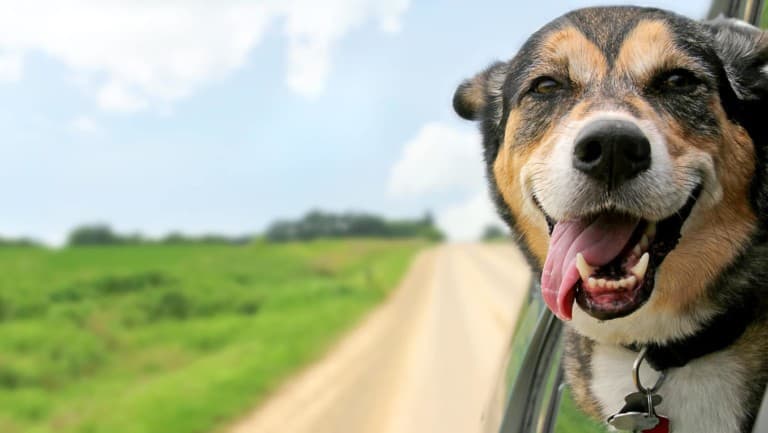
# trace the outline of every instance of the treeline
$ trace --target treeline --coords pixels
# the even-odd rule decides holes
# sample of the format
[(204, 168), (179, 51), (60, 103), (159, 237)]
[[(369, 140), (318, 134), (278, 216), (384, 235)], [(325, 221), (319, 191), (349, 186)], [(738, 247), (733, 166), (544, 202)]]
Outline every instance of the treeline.
[(210, 244), (239, 245), (246, 244), (252, 241), (254, 236), (250, 235), (236, 236), (228, 236), (216, 234), (212, 234), (197, 236), (190, 236), (175, 232), (158, 239), (150, 239), (138, 234), (121, 234), (116, 232), (109, 226), (105, 224), (90, 224), (75, 228), (70, 234), (67, 241), (67, 246), (128, 245), (159, 244), (173, 245), (178, 244)]
[(319, 211), (311, 211), (298, 220), (284, 220), (273, 223), (266, 231), (264, 235), (267, 240), (273, 242), (302, 241), (320, 238), (367, 237), (394, 238), (417, 237), (433, 240), (442, 240), (444, 236), (436, 227), (432, 216), (429, 212), (421, 219), (388, 220), (382, 217), (371, 214), (350, 212), (346, 213), (330, 213)]
[(35, 240), (28, 238), (8, 238), (0, 237), (0, 247), (34, 247), (42, 245)]
[[(428, 211), (422, 218), (391, 220), (372, 214), (351, 212), (343, 213), (334, 213), (318, 211), (311, 211), (298, 220), (279, 220), (270, 225), (263, 234), (247, 234), (236, 236), (209, 234), (194, 236), (173, 232), (159, 238), (150, 238), (138, 233), (119, 233), (107, 224), (97, 223), (78, 226), (69, 233), (66, 243), (68, 247), (88, 246), (151, 245), (155, 244), (166, 245), (199, 244), (242, 245), (261, 239), (271, 242), (304, 241), (320, 238), (339, 238), (362, 237), (387, 238), (421, 238), (438, 241), (444, 239), (443, 235), (435, 225), (431, 215)], [(12, 239), (0, 237), (0, 247), (43, 246), (40, 242), (27, 238)]]

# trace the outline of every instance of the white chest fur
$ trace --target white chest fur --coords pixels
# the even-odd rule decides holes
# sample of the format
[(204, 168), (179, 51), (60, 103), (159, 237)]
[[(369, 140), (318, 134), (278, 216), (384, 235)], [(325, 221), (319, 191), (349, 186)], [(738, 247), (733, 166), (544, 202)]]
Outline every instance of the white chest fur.
[[(692, 361), (684, 367), (669, 370), (665, 381), (659, 392), (663, 397), (663, 401), (657, 408), (658, 413), (666, 416), (670, 419), (673, 433), (739, 433), (739, 426), (744, 417), (744, 384), (748, 377), (735, 355), (726, 350)], [(592, 360), (592, 392), (601, 404), (605, 416), (617, 411), (623, 406), (624, 396), (635, 391), (631, 376), (632, 363), (638, 354), (619, 347), (596, 344), (594, 348)], [(655, 383), (659, 374), (643, 363), (640, 374), (643, 384), (650, 387)]]

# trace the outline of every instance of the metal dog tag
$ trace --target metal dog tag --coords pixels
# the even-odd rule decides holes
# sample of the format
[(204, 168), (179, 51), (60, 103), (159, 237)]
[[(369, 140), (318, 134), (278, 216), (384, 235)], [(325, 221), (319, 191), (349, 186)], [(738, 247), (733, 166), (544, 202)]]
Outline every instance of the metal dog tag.
[[(626, 409), (630, 410), (645, 411), (649, 411), (648, 402), (649, 404), (648, 393), (638, 391), (630, 394), (625, 397), (625, 405), (622, 410)], [(651, 394), (651, 403), (653, 408), (659, 405), (663, 400), (662, 396), (658, 394)]]
[(618, 430), (633, 432), (640, 432), (652, 429), (659, 424), (659, 420), (656, 416), (650, 415), (646, 412), (628, 412), (624, 413), (618, 413), (613, 415), (608, 419), (608, 423)]
[(616, 413), (608, 417), (607, 422), (616, 429), (638, 433), (670, 433), (670, 422), (668, 418), (656, 414), (655, 409), (662, 401), (662, 397), (656, 393), (663, 383), (666, 375), (666, 371), (661, 371), (655, 385), (649, 389), (641, 384), (639, 373), (640, 367), (648, 351), (648, 346), (642, 348), (632, 367), (632, 379), (638, 391), (625, 396), (625, 405)]
[(636, 392), (630, 394), (625, 397), (626, 404), (617, 413), (610, 416), (607, 421), (610, 425), (619, 430), (634, 432), (640, 432), (655, 428), (659, 423), (659, 418), (655, 415), (654, 407), (662, 402), (662, 397), (658, 395), (648, 394), (640, 392)]

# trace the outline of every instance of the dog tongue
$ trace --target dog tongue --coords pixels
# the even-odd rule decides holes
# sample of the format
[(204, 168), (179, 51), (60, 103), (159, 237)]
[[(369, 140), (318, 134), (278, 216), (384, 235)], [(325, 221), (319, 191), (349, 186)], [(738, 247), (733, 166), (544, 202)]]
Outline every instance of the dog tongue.
[(543, 297), (550, 309), (562, 320), (571, 320), (575, 294), (575, 285), (581, 277), (576, 266), (576, 255), (581, 252), (588, 264), (594, 267), (606, 265), (618, 256), (628, 243), (632, 234), (639, 223), (639, 219), (615, 214), (604, 214), (592, 220), (576, 220), (560, 222), (556, 224), (552, 233), (548, 252), (542, 274), (541, 284)]

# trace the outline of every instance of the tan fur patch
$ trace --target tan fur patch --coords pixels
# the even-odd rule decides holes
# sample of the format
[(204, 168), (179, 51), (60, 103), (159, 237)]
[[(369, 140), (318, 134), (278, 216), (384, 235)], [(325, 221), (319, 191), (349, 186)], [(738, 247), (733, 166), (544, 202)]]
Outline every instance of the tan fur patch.
[[(754, 171), (755, 157), (752, 141), (743, 128), (730, 122), (716, 99), (710, 106), (717, 116), (722, 134), (722, 142), (705, 141), (674, 127), (666, 136), (671, 147), (685, 148), (682, 155), (675, 159), (676, 172), (682, 172), (691, 159), (710, 154), (714, 160), (718, 178), (723, 190), (723, 199), (713, 207), (693, 213), (688, 222), (689, 227), (682, 237), (678, 246), (667, 257), (659, 269), (657, 277), (657, 287), (662, 287), (653, 307), (678, 312), (682, 306), (696, 307), (696, 299), (701, 299), (708, 284), (742, 251), (755, 227), (757, 218), (748, 201), (750, 182)], [(708, 198), (701, 197), (702, 202)]]
[(590, 379), (590, 371), (592, 367), (590, 362), (594, 349), (594, 342), (578, 334), (575, 330), (570, 327), (565, 327), (564, 346), (565, 356), (563, 359), (563, 367), (567, 383), (569, 384), (572, 398), (577, 404), (581, 410), (594, 419), (602, 421), (602, 410), (597, 400), (591, 392)]
[[(513, 110), (509, 115), (505, 128), (505, 139), (494, 162), (493, 173), (498, 190), (515, 217), (517, 228), (534, 255), (543, 265), (548, 249), (549, 237), (545, 219), (538, 211), (534, 215), (524, 214), (523, 207), (526, 199), (520, 177), (523, 167), (527, 166), (534, 153), (537, 158), (545, 158), (552, 149), (554, 142), (552, 135), (554, 128), (549, 128), (532, 146), (516, 146), (512, 139), (519, 124), (519, 113)], [(547, 60), (540, 63), (543, 65), (555, 63), (567, 73), (572, 81), (584, 85), (595, 80), (599, 80), (604, 77), (608, 68), (607, 62), (602, 52), (579, 31), (571, 26), (551, 34), (542, 44), (542, 58)], [(569, 113), (569, 117), (577, 117), (585, 110), (586, 104), (580, 104)], [(531, 71), (532, 77), (553, 72), (547, 69), (543, 69)]]
[[(608, 69), (607, 61), (601, 50), (584, 36), (576, 27), (568, 27), (550, 34), (542, 43), (540, 54), (543, 61), (539, 63), (542, 69), (549, 67), (544, 65), (555, 65), (566, 73), (574, 83), (583, 85), (590, 82), (603, 79)], [(547, 71), (534, 68), (532, 75), (539, 73), (547, 73)]]
[(643, 83), (650, 79), (657, 71), (662, 70), (683, 67), (698, 69), (697, 63), (676, 46), (673, 35), (665, 22), (656, 20), (641, 20), (637, 25), (626, 37), (615, 62), (614, 66), (616, 74), (626, 74), (633, 77), (639, 82)]
[(523, 236), (532, 253), (543, 263), (546, 257), (548, 246), (548, 237), (546, 223), (542, 215), (531, 216), (523, 214), (523, 207), (525, 198), (519, 175), (523, 167), (527, 164), (533, 149), (530, 147), (514, 148), (511, 137), (519, 122), (519, 112), (514, 111), (509, 114), (507, 125), (507, 138), (500, 148), (493, 167), (493, 171), (496, 185), (505, 202), (515, 217), (518, 232)]
[(463, 102), (469, 106), (475, 112), (481, 109), (486, 103), (486, 99), (485, 90), (487, 81), (485, 73), (481, 73), (474, 77), (468, 82), (468, 86), (464, 87), (460, 90)]
[[(755, 385), (762, 383), (768, 373), (766, 369), (766, 360), (768, 360), (768, 347), (764, 344), (755, 344), (755, 342), (763, 342), (768, 341), (768, 327), (763, 323), (755, 323), (749, 327), (736, 343), (732, 346), (732, 350), (738, 355), (738, 359), (742, 362), (743, 369), (750, 372), (750, 378)], [(758, 391), (762, 394), (762, 389)]]
[[(521, 184), (521, 175), (525, 166), (528, 170), (528, 178), (524, 181), (529, 182), (539, 174), (537, 172), (544, 168), (557, 140), (556, 131), (556, 125), (552, 125), (533, 146), (514, 146), (512, 138), (519, 121), (519, 112), (512, 112), (506, 125), (505, 142), (494, 164), (494, 173), (497, 185), (505, 201), (509, 206), (515, 216), (519, 230), (525, 237), (527, 244), (542, 266), (546, 259), (550, 239), (546, 220), (539, 210), (535, 210), (533, 215), (527, 214), (523, 211), (523, 203), (525, 199), (524, 187), (529, 186)], [(580, 102), (570, 112), (564, 123), (583, 117), (589, 104)]]

